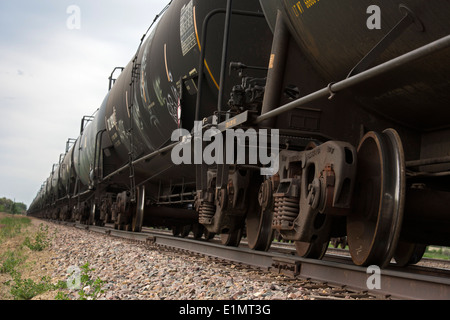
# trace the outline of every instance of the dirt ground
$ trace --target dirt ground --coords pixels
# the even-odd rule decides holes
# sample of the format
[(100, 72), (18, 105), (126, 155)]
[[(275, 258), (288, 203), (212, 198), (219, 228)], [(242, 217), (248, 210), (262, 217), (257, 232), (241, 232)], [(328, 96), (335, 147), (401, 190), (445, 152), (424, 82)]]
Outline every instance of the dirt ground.
[[(23, 244), (27, 235), (31, 238), (35, 235), (38, 230), (41, 223), (45, 225), (45, 222), (30, 217), (31, 221), (31, 225), (25, 229), (19, 234), (13, 238), (8, 238), (0, 240), (0, 264), (3, 262), (1, 257), (8, 251), (20, 252), (21, 256), (25, 260), (15, 269), (22, 275), (22, 279), (31, 279), (37, 283), (44, 276), (52, 277), (52, 272), (55, 268), (52, 257), (52, 252), (48, 248), (40, 252), (36, 251), (33, 251)], [(5, 282), (13, 278), (8, 274), (0, 273), (0, 300), (11, 300), (15, 298), (10, 293), (10, 287), (5, 284)], [(53, 293), (48, 293), (40, 297), (36, 297), (33, 299), (52, 299), (55, 297), (50, 297)], [(0, 213), (0, 219), (11, 215)], [(49, 236), (52, 236), (53, 230), (49, 224)]]

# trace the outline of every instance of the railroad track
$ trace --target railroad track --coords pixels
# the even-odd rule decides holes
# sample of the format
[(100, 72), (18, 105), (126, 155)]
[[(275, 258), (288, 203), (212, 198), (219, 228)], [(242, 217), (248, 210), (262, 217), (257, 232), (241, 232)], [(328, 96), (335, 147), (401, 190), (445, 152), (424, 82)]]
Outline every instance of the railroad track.
[(367, 268), (355, 266), (349, 257), (335, 254), (327, 254), (323, 260), (306, 259), (294, 255), (295, 249), (290, 250), (288, 246), (275, 246), (268, 252), (254, 251), (243, 246), (239, 247), (226, 247), (216, 241), (207, 241), (188, 238), (175, 237), (166, 232), (144, 228), (142, 232), (138, 233), (119, 230), (109, 227), (90, 226), (73, 223), (54, 221), (59, 224), (66, 225), (119, 238), (149, 243), (178, 250), (186, 251), (232, 262), (247, 265), (301, 279), (308, 279), (352, 291), (387, 299), (442, 300), (450, 299), (450, 269), (443, 269), (414, 266), (406, 268), (399, 268), (392, 265), (385, 269)]

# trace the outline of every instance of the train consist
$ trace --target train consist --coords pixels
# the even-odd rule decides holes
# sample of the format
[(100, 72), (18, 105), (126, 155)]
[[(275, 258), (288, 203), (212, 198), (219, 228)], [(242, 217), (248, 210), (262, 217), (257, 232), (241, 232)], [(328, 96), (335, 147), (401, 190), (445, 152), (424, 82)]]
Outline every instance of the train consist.
[[(136, 54), (117, 79), (110, 78), (110, 90), (94, 117), (83, 117), (79, 138), (71, 140), (29, 209), (28, 215), (99, 225), (112, 222), (116, 228), (139, 232), (143, 226), (168, 227), (177, 235), (185, 236), (192, 231), (196, 238), (220, 235), (224, 245), (235, 246), (246, 236), (250, 249), (268, 250), (275, 236), (295, 243), (298, 255), (311, 258), (322, 258), (332, 238), (346, 238), (354, 264), (387, 266), (394, 257), (396, 264), (404, 266), (420, 260), (427, 245), (450, 245), (450, 42), (450, 2), (445, 0), (428, 1), (422, 0), (321, 0), (173, 0), (150, 33), (143, 40)], [(268, 163), (261, 155), (277, 161)]]

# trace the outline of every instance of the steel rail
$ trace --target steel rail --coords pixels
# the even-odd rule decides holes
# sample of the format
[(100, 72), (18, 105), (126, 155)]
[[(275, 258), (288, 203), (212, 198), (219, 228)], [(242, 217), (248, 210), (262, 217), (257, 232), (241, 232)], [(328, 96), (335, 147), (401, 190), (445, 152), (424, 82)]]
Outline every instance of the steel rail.
[(271, 251), (267, 252), (256, 251), (243, 247), (227, 247), (220, 244), (210, 242), (164, 235), (158, 232), (145, 231), (140, 233), (136, 233), (102, 227), (82, 225), (71, 223), (62, 223), (68, 225), (72, 225), (78, 228), (109, 235), (114, 237), (143, 242), (148, 242), (158, 245), (205, 255), (212, 257), (239, 263), (303, 279), (311, 279), (332, 285), (343, 286), (350, 290), (368, 292), (376, 296), (387, 297), (392, 299), (413, 300), (450, 300), (450, 270), (440, 270), (426, 268), (412, 267), (406, 269), (393, 266), (380, 270), (380, 288), (368, 288), (368, 282), (373, 274), (366, 268), (353, 265), (349, 257), (325, 256), (324, 260), (307, 259), (296, 256)]
[(332, 261), (308, 259), (272, 252), (264, 252), (241, 248), (227, 247), (222, 245), (201, 241), (158, 235), (154, 235), (154, 243), (162, 245), (208, 255), (214, 257), (233, 261), (270, 270), (279, 267), (278, 272), (284, 273), (288, 267), (288, 273), (300, 278), (317, 280), (336, 285), (344, 285), (348, 288), (361, 291), (367, 291), (376, 295), (390, 296), (396, 299), (430, 299), (434, 300), (445, 299), (450, 299), (450, 280), (429, 275), (420, 275), (391, 270), (381, 270), (381, 289), (369, 289), (367, 285), (368, 279), (372, 274), (367, 273), (367, 268)]

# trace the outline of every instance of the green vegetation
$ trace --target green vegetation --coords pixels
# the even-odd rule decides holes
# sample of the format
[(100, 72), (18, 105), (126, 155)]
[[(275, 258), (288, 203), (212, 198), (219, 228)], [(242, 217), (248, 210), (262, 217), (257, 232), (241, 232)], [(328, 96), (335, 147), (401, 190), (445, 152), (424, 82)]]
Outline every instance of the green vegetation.
[(51, 284), (49, 277), (42, 277), (40, 281), (36, 282), (31, 279), (22, 279), (21, 274), (15, 273), (13, 276), (13, 280), (7, 281), (6, 284), (11, 287), (10, 293), (12, 294), (15, 300), (29, 300), (36, 296), (37, 296), (48, 291), (50, 291), (67, 288), (66, 283), (60, 280), (56, 285)]
[[(13, 299), (18, 300), (28, 300), (34, 297), (49, 291), (58, 291), (55, 295), (54, 299), (59, 300), (67, 300), (71, 299), (86, 300), (96, 300), (103, 291), (104, 281), (98, 278), (94, 280), (91, 274), (93, 270), (88, 262), (80, 268), (80, 273), (77, 275), (80, 286), (76, 290), (78, 297), (69, 294), (59, 290), (64, 290), (68, 288), (67, 282), (61, 281), (55, 284), (52, 284), (50, 277), (43, 276), (37, 281), (29, 278), (24, 279), (22, 275), (23, 271), (30, 267), (27, 254), (32, 255), (36, 252), (41, 252), (47, 249), (51, 243), (51, 236), (49, 236), (48, 226), (41, 223), (38, 228), (37, 232), (31, 233), (28, 229), (31, 225), (31, 219), (26, 217), (16, 216), (9, 216), (0, 219), (0, 275), (9, 275), (0, 285), (5, 285)], [(13, 240), (17, 245), (13, 248), (2, 250), (1, 243), (8, 241), (10, 246), (12, 242), (7, 240)], [(31, 251), (26, 251), (24, 247), (28, 247)], [(30, 234), (25, 237), (25, 233)]]
[[(99, 278), (95, 280), (91, 277), (90, 273), (96, 269), (89, 268), (89, 261), (81, 267), (81, 273), (79, 279), (80, 282), (79, 287), (80, 288), (78, 292), (79, 297), (78, 300), (96, 300), (102, 292), (104, 294), (104, 290), (102, 288), (105, 282)], [(57, 300), (69, 300), (69, 295), (62, 292), (58, 292), (55, 298)], [(69, 279), (73, 278), (72, 284), (75, 285), (77, 280), (76, 277), (73, 277), (75, 271), (71, 274)]]
[[(53, 291), (67, 289), (68, 287), (66, 282), (60, 281), (56, 284), (52, 284), (50, 277), (43, 276), (40, 281), (36, 282), (31, 279), (23, 279), (20, 273), (16, 271), (14, 266), (7, 269), (13, 280), (6, 281), (5, 284), (10, 287), (10, 292), (15, 300), (29, 300), (34, 297), (49, 291)], [(99, 278), (93, 280), (90, 273), (96, 269), (89, 268), (89, 263), (87, 263), (81, 267), (80, 288), (78, 292), (79, 297), (78, 300), (96, 300), (103, 291), (102, 289), (104, 281)], [(55, 300), (70, 300), (69, 294), (59, 291), (55, 295)], [(72, 283), (76, 283), (74, 279)]]
[[(89, 268), (89, 263), (87, 263), (81, 267), (81, 290), (78, 292), (80, 297), (79, 300), (96, 300), (100, 294), (105, 291), (101, 289), (104, 283), (99, 277), (95, 280), (92, 279), (90, 273), (96, 269)], [(85, 288), (90, 288), (90, 290), (85, 291)]]
[(22, 230), (27, 228), (27, 227), (31, 225), (31, 221), (29, 218), (25, 217), (6, 217), (2, 219), (0, 219), (0, 243), (1, 245), (2, 241), (8, 238), (12, 238), (20, 234), (21, 234)]
[[(10, 274), (11, 280), (5, 281), (3, 284), (10, 287), (10, 294), (17, 300), (27, 300), (33, 297), (49, 290), (54, 290), (61, 287), (61, 282), (56, 285), (52, 285), (47, 277), (42, 277), (40, 282), (36, 282), (31, 279), (22, 279), (21, 270), (26, 264), (27, 257), (23, 249), (24, 245), (30, 247), (30, 249), (40, 251), (44, 249), (51, 242), (48, 238), (48, 227), (44, 227), (42, 223), (32, 242), (28, 236), (24, 242), (12, 250), (8, 249), (7, 251), (0, 255), (0, 274)], [(17, 237), (19, 239), (31, 224), (31, 220), (27, 217), (15, 216), (10, 216), (0, 219), (0, 243)]]
[(49, 237), (48, 236), (48, 226), (44, 226), (43, 224), (40, 224), (38, 232), (35, 234), (34, 241), (29, 238), (31, 237), (26, 237), (25, 242), (24, 240), (24, 245), (28, 247), (33, 251), (42, 251), (50, 245), (51, 241)]
[(21, 263), (25, 261), (25, 258), (21, 252), (13, 251), (8, 250), (7, 252), (0, 256), (0, 261), (4, 261), (0, 265), (0, 273), (3, 273), (14, 274), (16, 267), (20, 265)]
[(23, 203), (13, 201), (4, 197), (0, 199), (0, 212), (2, 212), (12, 214), (25, 214), (27, 210), (27, 206)]
[(450, 260), (450, 249), (449, 247), (429, 246), (429, 248), (428, 246), (424, 255), (425, 258), (437, 259)]
[[(425, 258), (435, 259), (450, 260), (450, 247), (434, 246), (428, 246), (423, 256)], [(335, 249), (335, 243), (330, 242), (328, 248), (333, 249)], [(346, 244), (345, 249), (345, 250), (349, 250), (348, 244), (347, 246)], [(342, 248), (342, 247), (341, 243), (338, 248)]]

